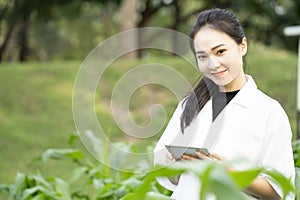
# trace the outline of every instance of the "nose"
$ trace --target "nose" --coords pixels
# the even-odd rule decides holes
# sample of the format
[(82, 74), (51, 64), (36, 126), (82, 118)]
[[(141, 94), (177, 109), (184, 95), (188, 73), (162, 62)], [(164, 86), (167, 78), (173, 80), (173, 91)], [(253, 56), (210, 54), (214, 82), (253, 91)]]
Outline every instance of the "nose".
[(208, 69), (214, 70), (220, 66), (220, 63), (217, 58), (211, 57), (210, 58), (208, 67), (210, 68)]

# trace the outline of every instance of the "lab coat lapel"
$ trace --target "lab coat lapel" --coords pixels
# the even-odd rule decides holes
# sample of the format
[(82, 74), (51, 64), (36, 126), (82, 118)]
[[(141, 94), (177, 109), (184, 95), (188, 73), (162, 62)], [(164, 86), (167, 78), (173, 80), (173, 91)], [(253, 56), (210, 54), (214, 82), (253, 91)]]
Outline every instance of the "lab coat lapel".
[[(232, 100), (220, 113), (212, 123), (210, 123), (208, 131), (202, 146), (210, 151), (212, 150), (220, 138), (222, 133), (226, 127), (225, 126), (226, 119), (225, 115), (232, 118), (237, 118), (236, 113), (235, 115), (233, 107), (239, 105), (239, 106), (243, 106), (245, 108), (249, 108), (253, 99), (251, 94), (258, 88), (250, 75), (246, 75), (247, 81), (245, 85), (241, 90)], [(210, 107), (208, 108), (207, 112), (210, 112), (208, 116), (212, 116), (212, 106), (213, 105), (209, 104)], [(231, 119), (232, 121), (236, 121), (235, 119)], [(224, 98), (226, 98), (225, 95)]]
[(225, 123), (225, 108), (218, 116), (210, 125), (209, 129), (203, 144), (203, 147), (208, 149), (210, 152), (214, 147), (216, 143), (217, 143), (219, 139), (221, 134), (222, 134), (222, 130)]

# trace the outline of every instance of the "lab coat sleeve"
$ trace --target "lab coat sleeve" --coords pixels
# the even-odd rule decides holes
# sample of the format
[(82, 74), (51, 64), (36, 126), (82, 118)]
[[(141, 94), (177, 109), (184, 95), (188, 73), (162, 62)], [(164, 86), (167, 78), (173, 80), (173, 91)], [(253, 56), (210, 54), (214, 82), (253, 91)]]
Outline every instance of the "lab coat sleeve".
[[(264, 147), (265, 151), (262, 160), (262, 165), (268, 168), (275, 169), (286, 177), (291, 179), (292, 183), (294, 182), (295, 170), (294, 165), (292, 145), (292, 133), (289, 121), (287, 116), (285, 112), (278, 102), (276, 102), (275, 107), (271, 110), (267, 126), (268, 133), (267, 134), (267, 139)], [(282, 198), (282, 192), (279, 186), (271, 179), (264, 175), (263, 175)], [(287, 199), (295, 199), (291, 194)]]
[[(165, 166), (169, 164), (166, 160), (167, 155), (171, 156), (170, 155), (170, 154), (166, 148), (165, 145), (167, 144), (171, 144), (172, 142), (176, 137), (177, 133), (181, 132), (180, 129), (180, 117), (182, 113), (183, 109), (182, 108), (182, 102), (180, 102), (177, 107), (166, 128), (161, 137), (157, 143), (154, 149), (154, 165), (163, 165)], [(176, 187), (176, 185), (172, 184), (167, 177), (158, 177), (157, 179), (160, 184), (166, 188), (172, 191), (174, 191)]]

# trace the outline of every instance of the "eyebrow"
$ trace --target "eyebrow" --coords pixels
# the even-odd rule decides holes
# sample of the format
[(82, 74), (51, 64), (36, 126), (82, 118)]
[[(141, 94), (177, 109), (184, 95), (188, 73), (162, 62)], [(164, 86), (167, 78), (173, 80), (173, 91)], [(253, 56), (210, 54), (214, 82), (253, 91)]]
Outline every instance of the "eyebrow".
[[(224, 44), (220, 44), (216, 46), (212, 48), (211, 47), (211, 51), (212, 51), (220, 47), (226, 45)], [(197, 54), (206, 53), (205, 51), (196, 51)]]

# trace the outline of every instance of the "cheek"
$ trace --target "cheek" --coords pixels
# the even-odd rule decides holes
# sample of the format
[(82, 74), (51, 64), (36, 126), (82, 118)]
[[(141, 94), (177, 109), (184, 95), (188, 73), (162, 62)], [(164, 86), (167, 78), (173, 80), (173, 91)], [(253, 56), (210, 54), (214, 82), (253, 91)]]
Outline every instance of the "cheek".
[(203, 62), (199, 62), (199, 60), (197, 65), (200, 72), (205, 73), (208, 69), (207, 64)]
[(238, 71), (242, 70), (243, 68), (243, 61), (242, 56), (241, 58), (237, 60), (234, 64), (235, 66), (235, 70)]
[(205, 74), (207, 70), (206, 69), (205, 67), (201, 66), (198, 65), (198, 68), (201, 73)]

